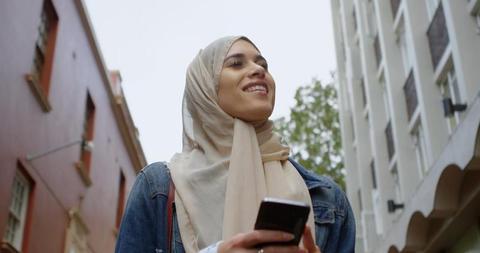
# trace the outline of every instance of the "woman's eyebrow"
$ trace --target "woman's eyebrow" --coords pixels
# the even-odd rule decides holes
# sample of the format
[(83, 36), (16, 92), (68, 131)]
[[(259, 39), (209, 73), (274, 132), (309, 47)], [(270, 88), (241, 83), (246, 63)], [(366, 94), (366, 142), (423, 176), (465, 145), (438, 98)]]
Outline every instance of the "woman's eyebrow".
[[(233, 54), (226, 57), (224, 61), (225, 62), (230, 59), (233, 58), (245, 58), (245, 54), (241, 53), (236, 53), (238, 54)], [(257, 61), (261, 60), (266, 61), (266, 59), (261, 55), (259, 54), (255, 56), (255, 61)]]
[(267, 62), (267, 61), (262, 55), (258, 54), (255, 58), (255, 61), (263, 60), (263, 61)]
[(228, 59), (235, 58), (244, 58), (245, 56), (245, 55), (241, 53), (236, 53), (238, 54), (233, 54), (229, 56), (226, 57), (224, 61), (225, 63)]

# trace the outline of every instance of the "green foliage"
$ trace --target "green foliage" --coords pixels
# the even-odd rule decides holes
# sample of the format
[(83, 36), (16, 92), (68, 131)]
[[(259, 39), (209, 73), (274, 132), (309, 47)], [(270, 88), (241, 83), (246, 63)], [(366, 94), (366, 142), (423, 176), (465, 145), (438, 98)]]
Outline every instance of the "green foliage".
[(279, 119), (275, 120), (275, 129), (285, 139), (292, 149), (292, 157), (301, 164), (321, 175), (329, 176), (345, 190), (345, 185), (344, 178), (345, 172), (342, 158), (340, 124), (339, 120), (336, 88), (332, 85), (322, 85), (319, 80), (313, 79), (312, 83), (298, 88), (295, 94), (296, 105), (291, 109), (289, 120), (283, 117)]

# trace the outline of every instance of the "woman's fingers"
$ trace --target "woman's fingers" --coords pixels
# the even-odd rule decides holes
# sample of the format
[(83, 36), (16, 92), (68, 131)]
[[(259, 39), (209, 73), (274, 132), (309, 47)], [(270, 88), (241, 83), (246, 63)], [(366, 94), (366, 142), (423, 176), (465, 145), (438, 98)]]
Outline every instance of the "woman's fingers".
[(316, 246), (311, 230), (309, 226), (305, 226), (303, 237), (303, 245), (306, 250), (310, 253), (320, 253), (320, 251), (318, 247)]
[(297, 246), (267, 246), (269, 247), (264, 247), (263, 250), (264, 253), (307, 253), (306, 250), (302, 249), (301, 249)]
[(218, 251), (220, 253), (234, 252), (236, 253), (241, 252), (245, 252), (282, 253), (308, 253), (307, 250), (299, 248), (298, 246), (278, 246), (274, 245), (270, 246), (266, 246), (260, 249), (255, 249), (258, 245), (267, 243), (276, 242), (284, 242), (292, 240), (294, 237), (292, 234), (279, 231), (265, 230), (256, 230), (251, 232), (238, 234), (234, 236), (230, 239), (226, 240), (219, 244)]
[(243, 238), (238, 238), (241, 247), (250, 248), (257, 246), (255, 245), (271, 242), (278, 242), (289, 241), (293, 239), (294, 237), (292, 234), (278, 231), (264, 230), (256, 230), (245, 234), (243, 234)]

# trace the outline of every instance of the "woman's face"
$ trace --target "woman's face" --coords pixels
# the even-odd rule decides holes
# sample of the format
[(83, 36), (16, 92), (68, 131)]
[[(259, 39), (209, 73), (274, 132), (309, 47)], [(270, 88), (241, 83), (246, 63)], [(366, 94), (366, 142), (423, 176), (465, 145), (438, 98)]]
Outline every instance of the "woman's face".
[(235, 42), (231, 47), (225, 58), (221, 73), (220, 73), (218, 93), (219, 105), (224, 111), (233, 117), (241, 119), (248, 122), (255, 122), (267, 120), (273, 111), (275, 99), (275, 83), (271, 75), (268, 71), (268, 66), (266, 61), (252, 44), (244, 40), (240, 39)]

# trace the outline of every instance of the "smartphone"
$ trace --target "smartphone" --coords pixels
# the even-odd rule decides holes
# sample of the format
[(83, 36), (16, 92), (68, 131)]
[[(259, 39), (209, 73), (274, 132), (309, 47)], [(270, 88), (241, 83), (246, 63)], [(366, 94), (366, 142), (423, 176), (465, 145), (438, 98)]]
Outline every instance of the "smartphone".
[(275, 242), (257, 245), (257, 249), (263, 247), (270, 245), (298, 245), (302, 236), (308, 217), (310, 210), (310, 208), (308, 204), (301, 202), (275, 198), (265, 198), (261, 203), (255, 226), (255, 230), (277, 230), (293, 234), (294, 238), (290, 241), (284, 242)]

